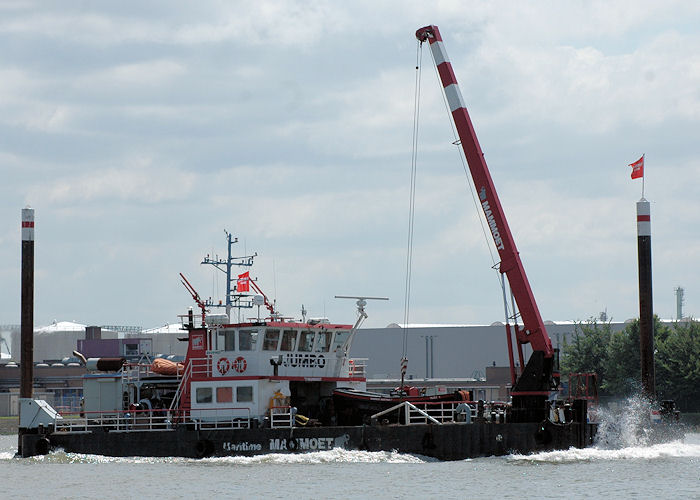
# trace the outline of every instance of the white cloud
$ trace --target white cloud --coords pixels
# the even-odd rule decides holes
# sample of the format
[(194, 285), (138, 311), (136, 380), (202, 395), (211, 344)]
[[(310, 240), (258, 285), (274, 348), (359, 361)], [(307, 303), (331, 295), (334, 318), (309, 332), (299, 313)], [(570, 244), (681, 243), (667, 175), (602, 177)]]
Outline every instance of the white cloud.
[(73, 80), (73, 86), (78, 90), (98, 88), (105, 89), (128, 86), (141, 87), (158, 87), (169, 84), (186, 73), (186, 69), (181, 62), (164, 59), (162, 60), (151, 60), (134, 63), (117, 65)]
[(195, 175), (169, 168), (153, 167), (151, 158), (131, 158), (128, 162), (128, 166), (99, 169), (71, 177), (62, 177), (46, 182), (40, 181), (32, 187), (27, 196), (30, 200), (43, 200), (52, 204), (78, 206), (96, 202), (100, 203), (117, 201), (126, 202), (134, 201), (147, 204), (155, 204), (163, 202), (183, 200), (189, 195), (194, 183)]

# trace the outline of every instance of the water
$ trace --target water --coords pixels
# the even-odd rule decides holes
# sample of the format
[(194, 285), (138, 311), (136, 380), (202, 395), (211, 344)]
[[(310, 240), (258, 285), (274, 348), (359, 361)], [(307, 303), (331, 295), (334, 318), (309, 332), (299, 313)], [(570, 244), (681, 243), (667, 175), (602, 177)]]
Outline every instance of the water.
[(682, 441), (653, 445), (640, 445), (617, 448), (603, 447), (475, 459), (456, 462), (437, 462), (424, 457), (394, 453), (336, 450), (297, 455), (273, 454), (250, 458), (218, 458), (199, 460), (176, 458), (117, 458), (56, 452), (44, 457), (15, 459), (17, 436), (0, 436), (0, 476), (3, 480), (3, 497), (80, 498), (122, 499), (137, 498), (288, 498), (310, 499), (407, 498), (549, 498), (586, 499), (607, 496), (618, 498), (700, 498), (700, 434), (692, 433)]

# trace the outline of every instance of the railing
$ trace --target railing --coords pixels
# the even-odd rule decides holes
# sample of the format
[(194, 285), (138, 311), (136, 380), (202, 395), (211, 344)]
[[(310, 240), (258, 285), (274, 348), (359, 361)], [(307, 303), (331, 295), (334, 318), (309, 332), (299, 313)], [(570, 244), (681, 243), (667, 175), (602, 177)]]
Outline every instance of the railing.
[[(419, 412), (408, 412), (406, 416), (406, 422), (410, 424), (415, 423), (427, 423), (428, 418), (438, 422), (438, 423), (453, 422), (457, 420), (456, 415), (468, 411), (470, 414), (468, 418), (465, 414), (465, 421), (471, 421), (471, 419), (476, 417), (478, 409), (476, 403), (470, 404), (466, 402), (436, 402), (434, 403), (427, 402), (415, 404)], [(464, 405), (458, 409), (460, 403)]]
[(431, 423), (435, 424), (454, 423), (470, 423), (479, 418), (486, 422), (499, 423), (506, 423), (506, 407), (501, 403), (486, 403), (480, 408), (478, 402), (455, 401), (451, 402), (429, 402), (413, 403), (405, 401), (371, 416), (373, 421), (382, 421), (382, 417), (398, 414), (402, 424), (409, 425)]
[(181, 398), (184, 391), (188, 382), (191, 377), (192, 369), (192, 362), (186, 364), (184, 371), (176, 392), (176, 395), (171, 404), (169, 410), (172, 413), (178, 410)]
[[(226, 429), (247, 428), (251, 427), (251, 417), (249, 408), (242, 408), (231, 407), (227, 408), (212, 408), (203, 409), (199, 408), (181, 412), (185, 418), (185, 422), (192, 422), (197, 430), (204, 429)], [(241, 416), (242, 412), (246, 416)]]
[(369, 358), (352, 358), (348, 361), (349, 365), (349, 376), (352, 378), (366, 378), (366, 370), (367, 362)]
[(206, 378), (212, 376), (212, 356), (208, 354), (208, 356), (200, 358), (190, 358), (191, 374), (193, 378)]
[(270, 409), (270, 428), (290, 428), (294, 426), (295, 421), (295, 417), (291, 406), (272, 406)]
[[(99, 428), (107, 429), (112, 432), (159, 431), (175, 429), (174, 421), (192, 425), (197, 429), (226, 429), (247, 428), (251, 426), (250, 410), (246, 408), (215, 408), (213, 409), (195, 409), (196, 414), (192, 415), (190, 411), (180, 412), (171, 412), (167, 410), (136, 410), (92, 412), (82, 412), (78, 414), (62, 414), (62, 419), (56, 420), (55, 428), (56, 432), (79, 433), (89, 432)], [(240, 412), (244, 412), (246, 416), (233, 415)]]
[(142, 378), (154, 375), (153, 374), (150, 364), (130, 363), (126, 363), (123, 367), (121, 372), (122, 382), (124, 385), (132, 383), (139, 383)]
[(60, 414), (63, 418), (56, 421), (56, 432), (67, 432), (71, 433), (86, 432), (99, 428), (106, 428), (113, 432), (142, 431), (169, 430), (173, 428), (167, 411), (133, 410), (131, 411), (91, 412), (83, 412), (79, 414)]

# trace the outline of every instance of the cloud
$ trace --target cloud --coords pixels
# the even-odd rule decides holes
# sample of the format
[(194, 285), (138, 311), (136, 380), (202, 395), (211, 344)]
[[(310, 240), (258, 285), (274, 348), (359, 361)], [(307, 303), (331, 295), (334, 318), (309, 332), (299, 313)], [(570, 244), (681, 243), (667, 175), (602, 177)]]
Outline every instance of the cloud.
[(73, 86), (78, 90), (85, 90), (98, 88), (102, 91), (115, 87), (124, 90), (124, 86), (145, 87), (160, 87), (171, 82), (185, 74), (186, 69), (181, 62), (165, 59), (151, 60), (113, 66), (81, 77), (73, 81)]
[(193, 186), (195, 175), (186, 173), (171, 168), (153, 167), (151, 158), (131, 158), (127, 167), (115, 167), (86, 172), (78, 176), (70, 177), (59, 177), (48, 182), (42, 182), (32, 187), (27, 196), (27, 200), (39, 200), (60, 205), (83, 205), (95, 202), (137, 202), (147, 204), (155, 204), (182, 200), (188, 196)]
[(349, 24), (345, 11), (334, 3), (313, 1), (306, 2), (280, 1), (246, 5), (224, 2), (204, 2), (195, 7), (183, 4), (169, 6), (166, 12), (151, 16), (141, 3), (107, 6), (100, 12), (90, 12), (84, 8), (33, 11), (28, 3), (26, 10), (20, 3), (14, 11), (18, 15), (0, 20), (0, 33), (8, 33), (16, 36), (39, 33), (46, 38), (71, 41), (75, 43), (107, 46), (116, 44), (153, 43), (173, 44), (186, 46), (227, 42), (258, 45), (290, 45), (305, 46), (318, 41), (322, 33), (341, 29)]

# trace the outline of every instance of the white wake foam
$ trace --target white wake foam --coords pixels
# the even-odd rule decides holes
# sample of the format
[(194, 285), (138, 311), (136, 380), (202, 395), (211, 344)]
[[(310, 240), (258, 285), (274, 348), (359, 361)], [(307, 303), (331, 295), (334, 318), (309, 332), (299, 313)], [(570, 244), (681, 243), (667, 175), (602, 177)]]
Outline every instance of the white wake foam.
[(618, 460), (630, 460), (641, 459), (650, 460), (664, 458), (673, 458), (700, 457), (700, 444), (688, 443), (680, 441), (665, 443), (648, 446), (642, 446), (626, 447), (618, 449), (601, 448), (596, 446), (582, 449), (574, 448), (569, 449), (538, 453), (530, 455), (512, 455), (508, 457), (509, 461), (529, 463), (533, 462), (564, 463), (587, 461)]
[(507, 458), (512, 461), (564, 463), (582, 461), (652, 459), (667, 458), (700, 457), (700, 436), (696, 434), (687, 434), (685, 438), (661, 442), (659, 430), (650, 420), (651, 402), (639, 395), (635, 395), (614, 406), (598, 410), (598, 429), (593, 447), (581, 449), (575, 448), (525, 455), (512, 455)]
[(395, 452), (372, 452), (337, 448), (331, 450), (297, 454), (269, 454), (250, 457), (220, 457), (204, 459), (200, 462), (228, 464), (248, 464), (252, 465), (264, 463), (291, 464), (356, 463), (422, 463), (430, 460), (429, 458)]
[[(427, 457), (391, 452), (370, 452), (338, 448), (333, 450), (294, 454), (286, 454), (274, 453), (249, 457), (238, 456), (222, 457), (214, 457), (202, 459), (194, 459), (178, 457), (113, 457), (98, 455), (74, 453), (66, 453), (62, 450), (52, 451), (49, 455), (31, 457), (24, 460), (30, 460), (38, 462), (67, 463), (167, 463), (171, 464), (184, 463), (208, 465), (227, 465), (231, 464), (242, 465), (275, 464), (313, 464), (336, 463), (421, 463), (434, 461)], [(15, 455), (8, 454), (8, 459)]]
[(652, 428), (650, 416), (651, 403), (645, 398), (640, 395), (634, 395), (616, 405), (601, 409), (598, 413), (599, 425), (594, 444), (599, 448), (618, 449), (649, 445)]

